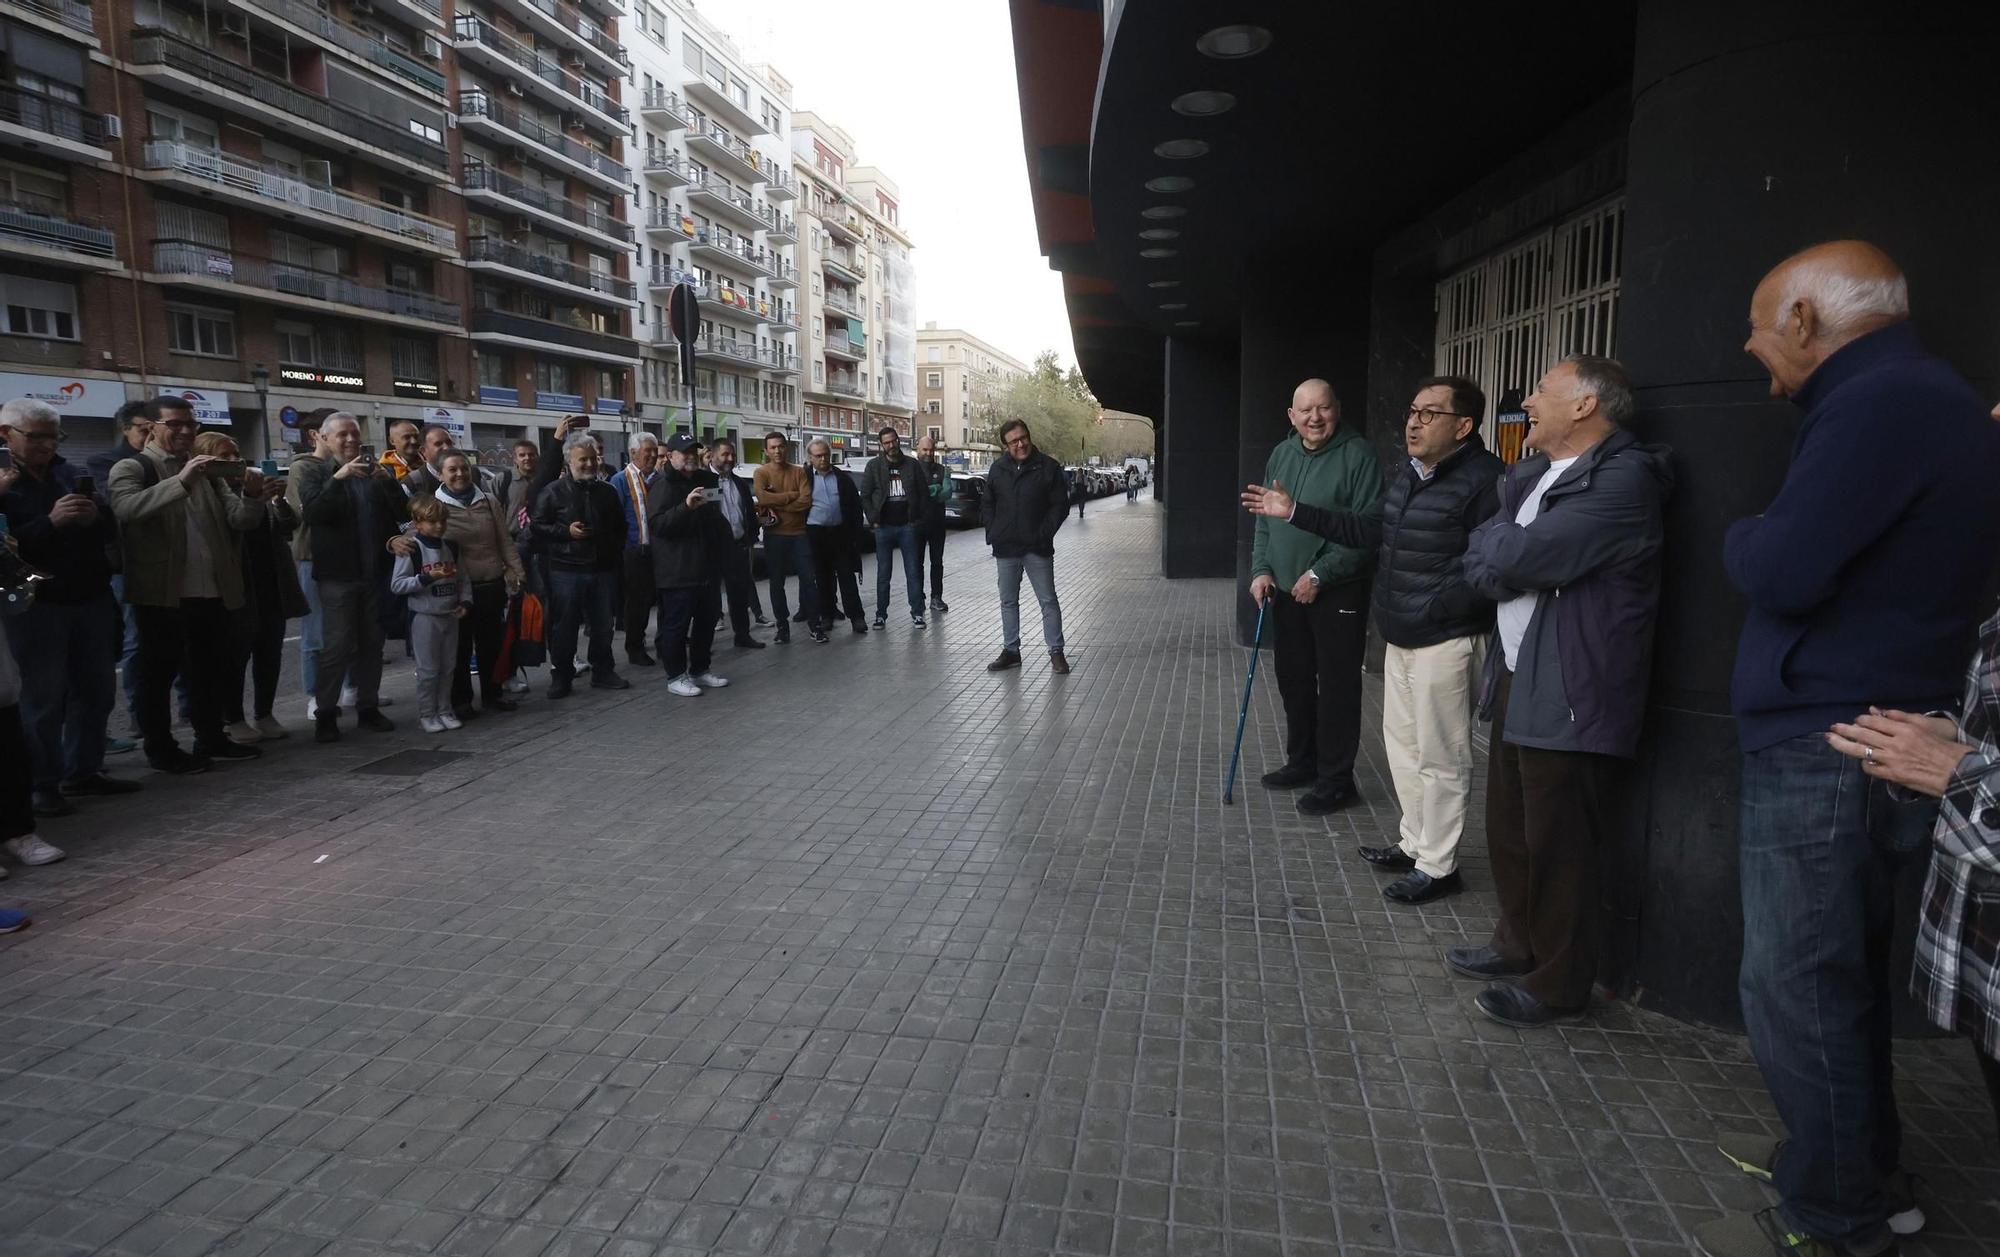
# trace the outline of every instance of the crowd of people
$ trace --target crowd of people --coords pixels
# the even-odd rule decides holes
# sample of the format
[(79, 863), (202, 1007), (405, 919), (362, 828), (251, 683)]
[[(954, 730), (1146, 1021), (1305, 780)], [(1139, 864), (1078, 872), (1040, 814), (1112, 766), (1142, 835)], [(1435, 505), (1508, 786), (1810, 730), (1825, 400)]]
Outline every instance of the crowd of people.
[[(1902, 1156), (1891, 1063), (1893, 889), (1901, 866), (1929, 852), (1913, 989), (1938, 1025), (1970, 1036), (2000, 1119), (2000, 613), (1983, 622), (2000, 524), (2000, 424), (1963, 378), (1917, 340), (1902, 272), (1875, 246), (1840, 240), (1789, 257), (1754, 288), (1746, 349), (1805, 416), (1782, 487), (1763, 513), (1731, 527), (1720, 561), (1748, 604), (1731, 691), (1740, 742), (1741, 1002), (1751, 1044), (1787, 1136), (1723, 1135), (1719, 1151), (1779, 1193), (1773, 1209), (1704, 1225), (1697, 1238), (1711, 1257), (1883, 1257), (1925, 1222)], [(1506, 468), (1480, 442), (1485, 397), (1470, 379), (1424, 379), (1404, 415), (1405, 460), (1382, 478), (1366, 443), (1339, 425), (1339, 401), (1325, 380), (1301, 383), (1288, 413), (1294, 429), (1241, 500), (1256, 517), (1250, 598), (1269, 606), (1287, 733), (1285, 762), (1262, 779), (1273, 790), (1305, 788), (1298, 810), (1319, 816), (1354, 805), (1364, 606), (1385, 642), (1383, 737), (1401, 821), (1396, 844), (1359, 847), (1360, 860), (1399, 875), (1382, 889), (1392, 903), (1419, 905), (1463, 889), (1458, 853), (1472, 786), (1474, 720), (1492, 720), (1484, 814), (1498, 918), (1490, 939), (1449, 949), (1448, 968), (1485, 984), (1473, 1006), (1496, 1022), (1531, 1030), (1583, 1013), (1599, 971), (1599, 852), (1617, 821), (1646, 706), (1673, 456), (1629, 432), (1634, 390), (1620, 362), (1579, 353), (1549, 369), (1528, 399), (1524, 457)]]

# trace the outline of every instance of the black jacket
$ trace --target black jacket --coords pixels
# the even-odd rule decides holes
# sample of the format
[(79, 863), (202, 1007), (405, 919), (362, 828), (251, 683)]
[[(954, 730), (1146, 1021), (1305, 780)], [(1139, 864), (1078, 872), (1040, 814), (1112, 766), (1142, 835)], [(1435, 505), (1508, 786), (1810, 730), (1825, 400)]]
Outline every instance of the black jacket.
[[(543, 486), (535, 500), (530, 527), (531, 534), (555, 571), (614, 572), (621, 569), (626, 527), (623, 508), (614, 487), (600, 480), (579, 481), (565, 477)], [(583, 522), (592, 532), (582, 540), (571, 537), (568, 530), (574, 522)]]
[(1406, 457), (1372, 510), (1362, 513), (1334, 511), (1300, 502), (1291, 521), (1295, 526), (1350, 547), (1379, 550), (1379, 568), (1373, 588), (1373, 609), (1378, 629), (1387, 642), (1408, 650), (1493, 630), (1495, 604), (1472, 588), (1464, 577), (1463, 558), (1471, 532), (1498, 510), (1498, 483), (1507, 466), (1474, 434), (1457, 450), (1440, 462), (1429, 480), (1421, 479)]
[[(335, 480), (336, 464), (321, 458), (294, 459), (292, 473), (299, 499), (301, 520), (308, 529), (314, 581), (369, 581), (389, 567), (385, 544), (408, 518), (408, 501), (394, 480), (372, 475), (353, 488), (354, 480)], [(357, 507), (365, 502), (371, 508), (366, 519)]]
[[(864, 504), (853, 477), (840, 470), (829, 472), (835, 479), (843, 517), (839, 530), (854, 554), (850, 568), (858, 572), (860, 568), (860, 556), (864, 548)], [(809, 464), (807, 470), (807, 483), (809, 492), (813, 490), (817, 480), (817, 474)]]
[(985, 507), (986, 539), (996, 558), (1010, 558), (1033, 554), (1052, 557), (1054, 537), (1066, 519), (1070, 503), (1068, 483), (1063, 467), (1046, 453), (1036, 449), (1025, 461), (1004, 455), (996, 459), (988, 473), (988, 493)]
[(12, 488), (0, 500), (9, 531), (18, 539), (21, 560), (51, 577), (37, 596), (51, 604), (78, 605), (109, 593), (117, 540), (116, 524), (105, 493), (106, 480), (96, 480), (97, 519), (91, 524), (57, 527), (49, 515), (58, 501), (74, 492), (79, 469), (59, 456), (52, 458), (45, 479), (38, 480), (22, 468)]
[(735, 542), (718, 504), (705, 503), (697, 507), (688, 506), (686, 499), (697, 488), (715, 488), (719, 482), (715, 474), (703, 467), (684, 473), (667, 467), (649, 495), (651, 506), (648, 517), (655, 583), (659, 590), (698, 587), (720, 579), (722, 557)]
[(86, 461), (85, 468), (95, 479), (97, 488), (100, 494), (105, 492), (109, 481), (110, 469), (115, 463), (138, 455), (138, 451), (132, 449), (121, 434), (111, 447), (89, 457)]

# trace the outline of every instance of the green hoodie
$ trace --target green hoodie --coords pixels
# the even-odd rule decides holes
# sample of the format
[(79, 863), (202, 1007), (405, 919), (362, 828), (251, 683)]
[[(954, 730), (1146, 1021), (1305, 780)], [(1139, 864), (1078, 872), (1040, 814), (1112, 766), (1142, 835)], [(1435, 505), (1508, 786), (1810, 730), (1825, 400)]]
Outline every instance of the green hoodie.
[[(1333, 510), (1360, 512), (1374, 504), (1383, 491), (1379, 464), (1369, 443), (1347, 427), (1339, 427), (1323, 447), (1309, 451), (1295, 432), (1273, 450), (1267, 461), (1264, 484), (1278, 486), (1297, 501)], [(1250, 577), (1269, 573), (1288, 592), (1308, 567), (1317, 572), (1323, 587), (1366, 578), (1374, 556), (1370, 551), (1340, 545), (1278, 519), (1259, 514), (1255, 527)]]

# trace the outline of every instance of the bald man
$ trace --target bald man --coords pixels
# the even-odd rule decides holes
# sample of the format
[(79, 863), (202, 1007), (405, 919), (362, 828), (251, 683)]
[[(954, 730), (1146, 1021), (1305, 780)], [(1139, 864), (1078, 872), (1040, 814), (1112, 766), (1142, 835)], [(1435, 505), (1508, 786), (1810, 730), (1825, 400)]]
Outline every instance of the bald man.
[[(1353, 775), (1359, 737), (1362, 661), (1373, 550), (1344, 545), (1282, 520), (1259, 514), (1255, 524), (1249, 595), (1260, 606), (1268, 599), (1274, 636), (1274, 667), (1287, 721), (1286, 764), (1262, 776), (1263, 784), (1276, 790), (1310, 786), (1297, 802), (1301, 814), (1328, 815), (1360, 802)], [(1297, 503), (1336, 512), (1366, 513), (1376, 504), (1382, 485), (1378, 462), (1368, 442), (1340, 423), (1340, 406), (1330, 383), (1311, 378), (1298, 385), (1287, 413), (1294, 432), (1274, 449), (1265, 468), (1264, 485), (1286, 491)]]
[[(1843, 240), (1805, 250), (1772, 269), (1752, 294), (1746, 350), (1769, 372), (1772, 393), (1805, 412), (1785, 481), (1762, 515), (1736, 522), (1725, 539), (1724, 566), (1748, 603), (1731, 689), (1742, 752), (1740, 863), (1745, 930), (1740, 989), (1751, 1044), (1789, 1138), (1774, 1148), (1768, 1136), (1723, 1136), (1721, 1150), (1742, 1169), (1774, 1182), (1784, 1229), (1822, 1242), (1811, 1251), (1877, 1254), (1924, 1223), (1903, 1168), (1890, 1062), (1892, 892), (1901, 866), (1928, 845), (1937, 810), (1872, 775), (1868, 754), (1902, 716), (1851, 725), (1873, 707), (1911, 713), (1954, 709), (2000, 526), (2000, 432), (1967, 382), (1918, 342), (1902, 271), (1876, 246)], [(1757, 1253), (1758, 1220), (1737, 1216), (1697, 1232), (1708, 1254)], [(1966, 912), (1964, 895), (1927, 895), (1925, 930), (2000, 929), (2000, 911), (1963, 921), (1936, 915)], [(1927, 986), (1920, 972), (1917, 993), (1949, 1025), (1959, 993)], [(1989, 877), (1986, 890), (2000, 897), (2000, 877)]]

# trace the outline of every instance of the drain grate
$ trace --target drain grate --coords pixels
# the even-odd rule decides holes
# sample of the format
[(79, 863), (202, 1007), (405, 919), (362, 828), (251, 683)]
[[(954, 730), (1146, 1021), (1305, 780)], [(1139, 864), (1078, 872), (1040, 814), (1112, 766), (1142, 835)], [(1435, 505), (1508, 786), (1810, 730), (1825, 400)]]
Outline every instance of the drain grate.
[(360, 774), (414, 777), (426, 773), (465, 756), (469, 753), (426, 749), (412, 749), (398, 752), (385, 758), (363, 765), (351, 771)]

